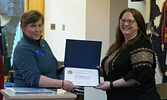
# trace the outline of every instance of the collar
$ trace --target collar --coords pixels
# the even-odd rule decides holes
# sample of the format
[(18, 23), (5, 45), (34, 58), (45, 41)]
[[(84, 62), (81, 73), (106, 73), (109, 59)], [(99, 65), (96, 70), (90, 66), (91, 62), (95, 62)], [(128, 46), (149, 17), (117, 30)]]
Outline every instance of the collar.
[[(33, 39), (29, 37), (24, 33), (23, 34), (23, 38), (27, 41), (34, 44), (38, 45), (38, 43)], [(42, 35), (39, 40), (39, 47), (41, 44), (41, 39)]]

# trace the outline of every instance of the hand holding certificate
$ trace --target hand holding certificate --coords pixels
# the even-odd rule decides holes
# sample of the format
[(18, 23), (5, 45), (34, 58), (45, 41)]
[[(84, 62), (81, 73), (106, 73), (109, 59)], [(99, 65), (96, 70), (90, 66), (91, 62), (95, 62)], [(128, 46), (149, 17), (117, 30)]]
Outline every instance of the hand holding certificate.
[(99, 83), (99, 77), (98, 70), (96, 69), (90, 69), (78, 68), (66, 67), (65, 70), (65, 77), (64, 75), (65, 80), (70, 80), (74, 85), (81, 86), (97, 86)]
[(100, 41), (96, 41), (78, 40), (71, 40), (67, 39), (66, 42), (65, 60), (64, 62), (65, 66), (64, 75), (64, 79), (73, 82), (74, 85), (83, 86), (96, 86), (98, 85), (100, 81), (98, 69), (97, 70), (96, 66), (99, 66), (100, 61), (101, 47), (101, 43)]

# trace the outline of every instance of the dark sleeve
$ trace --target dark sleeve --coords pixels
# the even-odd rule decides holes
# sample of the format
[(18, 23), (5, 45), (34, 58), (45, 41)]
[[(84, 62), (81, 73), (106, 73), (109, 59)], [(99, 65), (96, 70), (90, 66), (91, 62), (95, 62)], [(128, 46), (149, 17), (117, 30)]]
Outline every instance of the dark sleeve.
[(16, 68), (20, 73), (22, 76), (22, 77), (26, 84), (30, 85), (32, 87), (39, 87), (39, 81), (41, 74), (38, 68), (36, 57), (34, 53), (30, 48), (31, 47), (19, 47), (18, 49), (17, 47), (14, 53), (14, 65), (15, 63), (14, 67), (16, 67)]
[(149, 81), (154, 79), (155, 72), (155, 68), (154, 68), (156, 64), (155, 63), (155, 58), (154, 54), (153, 49), (150, 43), (146, 42), (145, 44), (144, 42), (144, 46), (142, 42), (142, 44), (137, 44), (131, 52), (130, 54), (130, 58), (132, 67), (132, 70), (124, 77), (125, 81), (131, 80), (131, 79), (135, 80), (141, 85), (143, 85)]

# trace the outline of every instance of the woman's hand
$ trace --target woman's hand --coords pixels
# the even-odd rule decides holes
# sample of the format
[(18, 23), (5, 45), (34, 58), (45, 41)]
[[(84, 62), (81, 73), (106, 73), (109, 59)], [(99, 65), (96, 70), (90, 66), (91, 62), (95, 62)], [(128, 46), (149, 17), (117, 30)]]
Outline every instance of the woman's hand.
[(108, 90), (112, 87), (110, 87), (110, 82), (108, 81), (106, 81), (101, 83), (94, 88), (99, 89), (100, 89), (104, 91), (107, 90)]
[(96, 66), (97, 70), (98, 68), (100, 72), (100, 76), (104, 77), (103, 76), (103, 70), (101, 66)]
[(78, 87), (76, 86), (70, 81), (64, 80), (63, 87), (62, 88), (68, 91), (73, 90), (74, 89)]

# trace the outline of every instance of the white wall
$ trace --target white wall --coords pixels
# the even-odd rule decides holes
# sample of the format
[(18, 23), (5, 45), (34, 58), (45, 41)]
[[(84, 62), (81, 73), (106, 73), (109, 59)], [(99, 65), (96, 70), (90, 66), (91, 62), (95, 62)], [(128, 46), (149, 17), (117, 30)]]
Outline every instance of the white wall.
[(131, 0), (128, 0), (128, 7), (130, 8), (134, 8), (140, 11), (142, 14), (144, 18), (145, 19), (146, 19), (146, 15), (145, 17), (146, 13), (146, 4), (145, 0), (136, 2), (131, 2)]
[[(58, 60), (59, 61), (64, 61), (65, 44), (65, 40), (69, 38), (74, 39), (85, 39), (85, 35), (86, 11), (86, 0), (45, 0), (45, 38), (49, 44), (55, 56)], [(55, 24), (56, 28), (55, 30), (51, 30), (51, 24)], [(65, 31), (62, 30), (62, 25), (65, 25)]]

